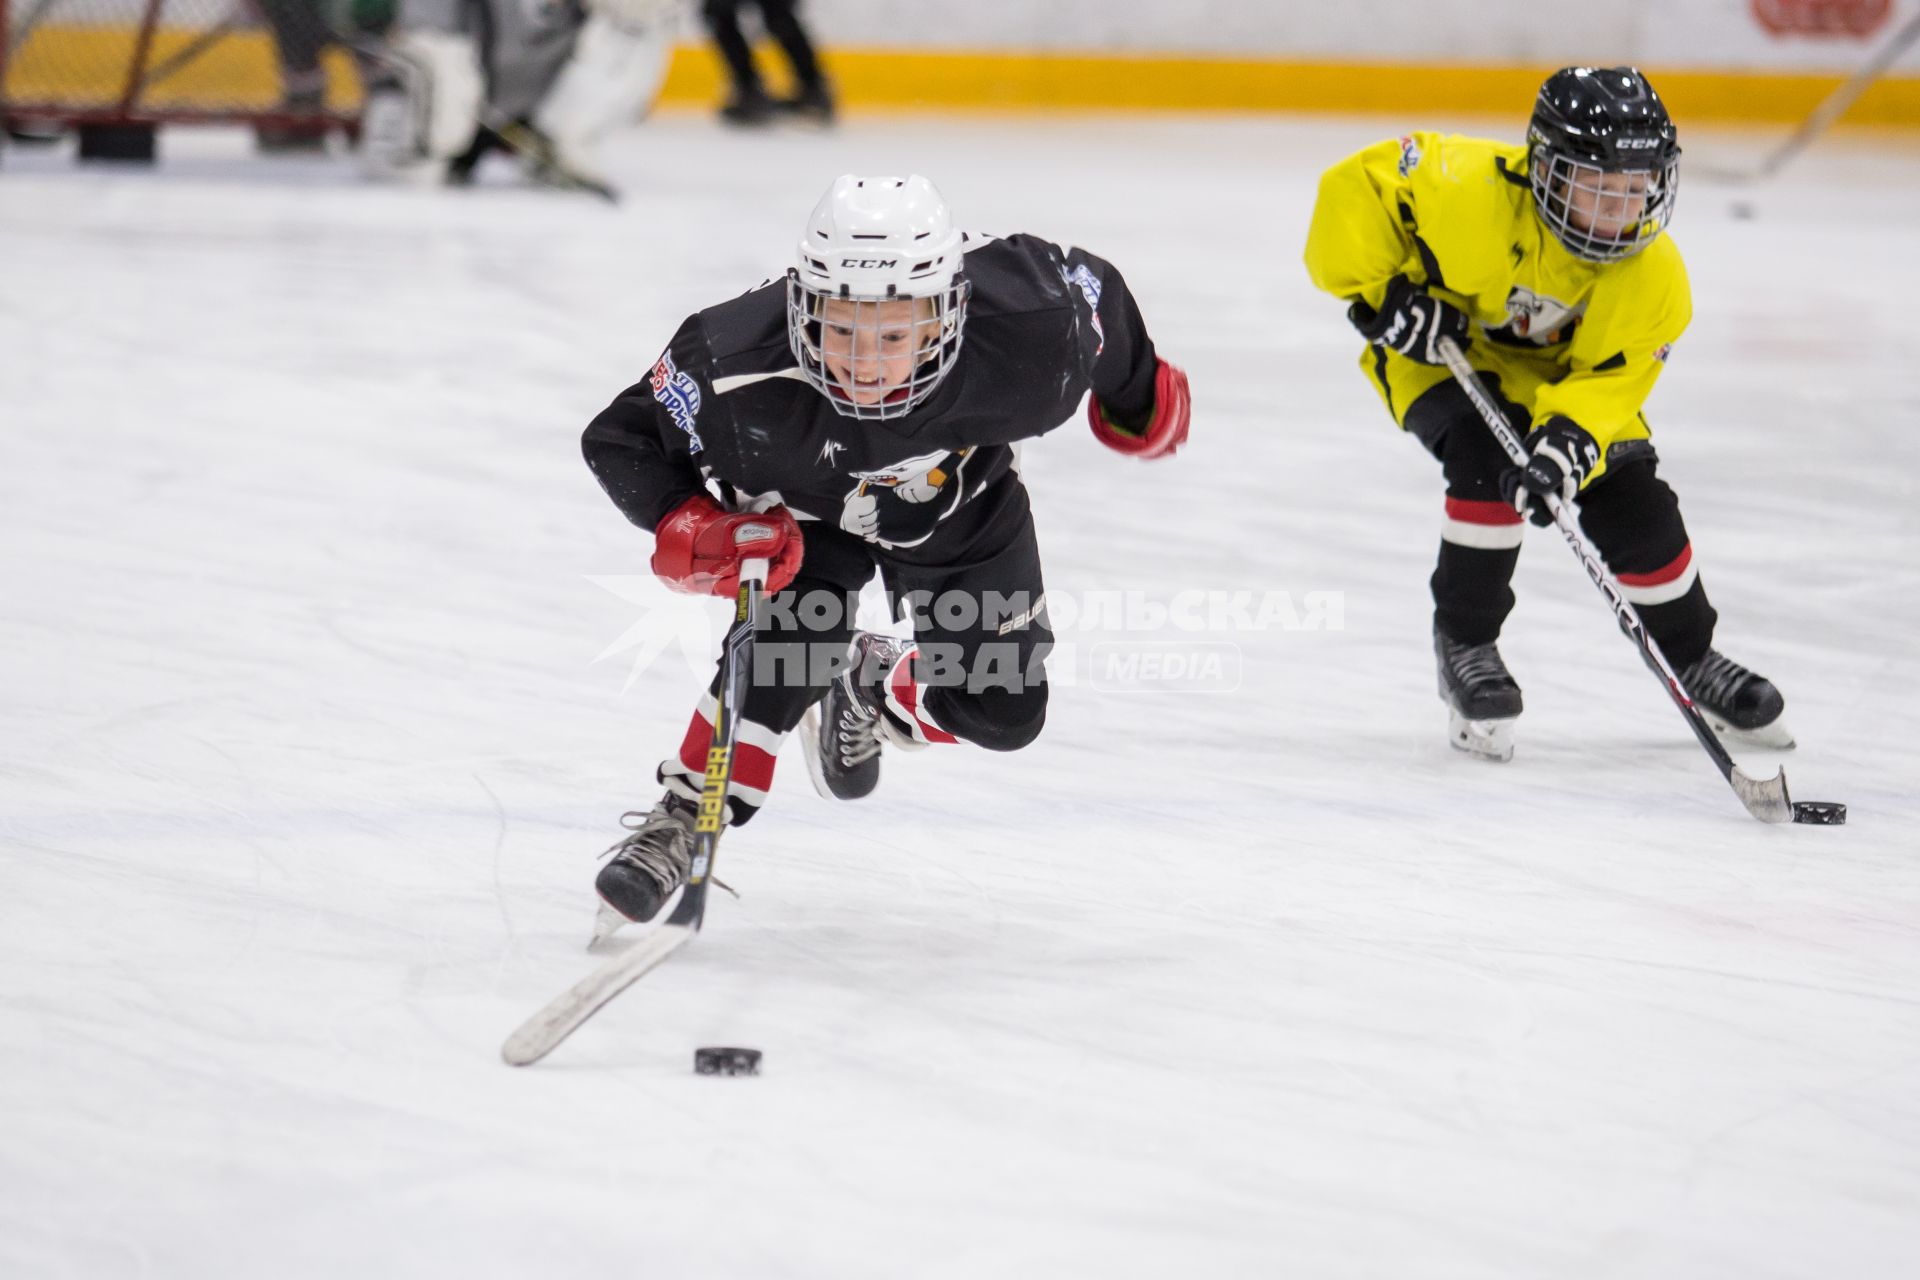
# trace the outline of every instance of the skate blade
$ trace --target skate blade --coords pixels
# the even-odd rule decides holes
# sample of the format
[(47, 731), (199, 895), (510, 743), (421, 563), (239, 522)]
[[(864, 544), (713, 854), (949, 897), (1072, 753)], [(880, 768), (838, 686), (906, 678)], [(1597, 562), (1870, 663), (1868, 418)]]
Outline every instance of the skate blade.
[(591, 937), (587, 949), (591, 951), (598, 949), (622, 927), (633, 922), (603, 901), (598, 906)]
[(1778, 718), (1769, 724), (1753, 729), (1741, 729), (1702, 709), (1702, 716), (1728, 746), (1756, 750), (1786, 751), (1795, 749), (1796, 743), (1783, 718)]
[(801, 740), (809, 777), (816, 792), (825, 799), (837, 800), (826, 779), (819, 744), (820, 719), (818, 702), (806, 709), (801, 722)]
[(1449, 710), (1449, 743), (1457, 750), (1495, 762), (1508, 762), (1512, 759), (1515, 718), (1471, 721), (1457, 712)]

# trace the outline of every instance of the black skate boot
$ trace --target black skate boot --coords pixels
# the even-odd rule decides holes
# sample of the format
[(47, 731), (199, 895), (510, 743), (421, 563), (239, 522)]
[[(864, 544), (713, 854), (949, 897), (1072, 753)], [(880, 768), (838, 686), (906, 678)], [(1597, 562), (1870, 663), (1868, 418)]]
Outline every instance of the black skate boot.
[(860, 799), (872, 793), (878, 785), (884, 722), (884, 683), (910, 643), (874, 633), (860, 632), (855, 635), (850, 650), (852, 665), (833, 680), (824, 698), (807, 712), (804, 741), (810, 770), (817, 791), (827, 798), (845, 800)]
[(1523, 708), (1521, 691), (1504, 664), (1495, 643), (1468, 646), (1450, 639), (1436, 627), (1434, 637), (1439, 694), (1449, 707), (1449, 742), (1457, 749), (1502, 763), (1512, 758), (1512, 727)]
[(603, 901), (593, 932), (597, 943), (626, 923), (652, 920), (675, 890), (685, 883), (690, 870), (692, 833), (696, 810), (692, 803), (669, 793), (649, 812), (629, 811), (621, 819), (630, 834), (607, 851), (615, 856), (599, 871), (595, 887)]
[(737, 127), (755, 127), (765, 125), (772, 120), (778, 107), (759, 85), (736, 89), (730, 100), (719, 109), (719, 116), (723, 123)]
[(1678, 674), (1683, 687), (1712, 727), (1730, 741), (1748, 747), (1782, 750), (1793, 749), (1794, 741), (1782, 720), (1785, 700), (1771, 682), (1711, 648), (1699, 659)]
[(305, 76), (295, 77), (288, 87), (279, 109), (283, 115), (296, 117), (311, 116), (313, 120), (295, 119), (255, 126), (255, 146), (260, 153), (280, 155), (324, 153), (330, 124), (324, 117), (325, 74), (317, 71)]
[(446, 185), (460, 187), (473, 185), (475, 171), (482, 160), (495, 151), (510, 150), (501, 135), (488, 125), (478, 125), (468, 146), (459, 154), (447, 162), (444, 178)]
[(834, 124), (836, 112), (831, 93), (823, 81), (802, 89), (790, 98), (776, 100), (774, 104), (779, 111), (799, 122), (824, 127)]

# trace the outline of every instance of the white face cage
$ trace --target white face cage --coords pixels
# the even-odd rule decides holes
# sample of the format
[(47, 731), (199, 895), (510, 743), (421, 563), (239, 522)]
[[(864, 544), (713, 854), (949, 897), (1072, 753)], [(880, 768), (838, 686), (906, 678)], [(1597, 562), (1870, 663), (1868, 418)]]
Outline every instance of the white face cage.
[(952, 369), (960, 351), (970, 283), (957, 272), (946, 289), (925, 297), (857, 298), (843, 287), (834, 293), (808, 286), (796, 270), (788, 271), (787, 310), (790, 346), (806, 380), (843, 415), (862, 420), (886, 420), (905, 416), (932, 394)]
[(1578, 258), (1595, 262), (1618, 261), (1639, 252), (1656, 239), (1671, 219), (1677, 197), (1678, 160), (1656, 169), (1606, 171), (1535, 143), (1530, 168), (1530, 180), (1537, 213), (1562, 245)]

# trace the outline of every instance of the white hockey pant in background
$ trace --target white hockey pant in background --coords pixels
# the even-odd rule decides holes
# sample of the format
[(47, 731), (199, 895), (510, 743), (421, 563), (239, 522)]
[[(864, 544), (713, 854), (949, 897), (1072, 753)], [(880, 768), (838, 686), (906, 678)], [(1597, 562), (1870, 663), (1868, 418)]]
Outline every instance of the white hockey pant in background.
[(427, 30), (409, 30), (396, 33), (382, 52), (390, 74), (371, 85), (363, 113), (360, 152), (363, 168), (374, 177), (395, 177), (429, 173), (438, 164), (460, 153), (470, 142), (485, 94), (474, 38), (465, 34)]
[(644, 25), (627, 25), (609, 15), (604, 7), (596, 7), (580, 32), (571, 57), (535, 113), (533, 123), (567, 155), (577, 154), (614, 130), (642, 119), (651, 109), (663, 83), (670, 57), (673, 23), (655, 20)]

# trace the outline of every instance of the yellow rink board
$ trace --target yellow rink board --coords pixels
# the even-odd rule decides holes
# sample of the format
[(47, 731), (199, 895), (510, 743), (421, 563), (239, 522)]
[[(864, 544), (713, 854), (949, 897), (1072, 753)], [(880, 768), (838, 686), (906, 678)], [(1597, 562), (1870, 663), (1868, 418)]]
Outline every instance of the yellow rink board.
[[(116, 27), (43, 27), (33, 33), (9, 59), (0, 93), (8, 100), (30, 103), (48, 101), (74, 106), (109, 107), (117, 104), (127, 84), (137, 32), (125, 25)], [(272, 43), (264, 29), (226, 33), (172, 72), (149, 85), (138, 101), (149, 109), (180, 108), (271, 111), (281, 100), (280, 79)], [(359, 82), (346, 51), (329, 47), (321, 57), (328, 78), (327, 107), (341, 111), (356, 111), (362, 98)], [(156, 69), (184, 50), (202, 33), (194, 28), (157, 28), (147, 64)]]
[[(844, 106), (853, 110), (978, 111), (1090, 110), (1386, 113), (1414, 117), (1437, 112), (1523, 115), (1548, 67), (1288, 62), (1219, 58), (837, 48), (823, 55)], [(16, 53), (5, 74), (4, 95), (16, 101), (47, 99), (106, 106), (119, 100), (131, 54), (132, 30), (65, 27), (39, 30)], [(1681, 121), (1788, 123), (1802, 119), (1843, 80), (1841, 76), (1646, 68)], [(263, 30), (231, 33), (148, 90), (146, 105), (267, 109), (280, 99), (271, 42)], [(683, 45), (675, 49), (660, 99), (668, 105), (711, 106), (723, 96), (726, 82), (718, 59), (706, 45)], [(1920, 127), (1920, 77), (1905, 74), (1873, 84), (1844, 118), (1847, 123)], [(345, 53), (328, 50), (329, 106), (350, 111), (361, 94)], [(157, 32), (152, 62), (161, 63), (195, 38), (192, 30), (164, 28)], [(771, 83), (782, 84), (782, 69), (763, 49)]]
[[(842, 101), (847, 107), (1006, 111), (1114, 109), (1132, 110), (1429, 114), (1439, 112), (1524, 116), (1549, 66), (1294, 62), (1217, 58), (836, 48), (822, 54)], [(1681, 120), (1775, 123), (1800, 121), (1845, 78), (1840, 76), (1656, 68), (1645, 68)], [(660, 98), (664, 104), (711, 105), (724, 94), (724, 76), (718, 58), (705, 46), (677, 48)], [(1920, 126), (1920, 77), (1906, 75), (1873, 84), (1843, 118), (1851, 124)], [(773, 83), (781, 83), (784, 67), (764, 49), (759, 53)]]

